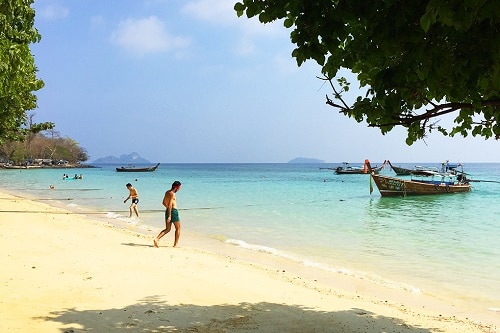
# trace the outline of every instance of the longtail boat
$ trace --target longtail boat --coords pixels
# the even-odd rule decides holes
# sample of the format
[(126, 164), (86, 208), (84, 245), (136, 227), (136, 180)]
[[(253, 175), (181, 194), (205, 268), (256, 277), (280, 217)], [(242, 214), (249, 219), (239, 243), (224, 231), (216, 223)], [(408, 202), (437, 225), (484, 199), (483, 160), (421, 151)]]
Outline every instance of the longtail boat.
[[(428, 170), (423, 170), (417, 174), (412, 172), (412, 179), (408, 180), (376, 174), (368, 161), (367, 166), (372, 178), (376, 185), (382, 197), (395, 196), (424, 195), (457, 193), (468, 192), (471, 190), (470, 182), (464, 173), (452, 167), (451, 172), (440, 172)], [(370, 194), (373, 188), (370, 185)], [(445, 170), (450, 170), (446, 166)], [(413, 178), (418, 176), (422, 178)]]
[(138, 168), (133, 166), (121, 167), (117, 167), (116, 170), (118, 172), (151, 172), (156, 170), (160, 164), (161, 163), (157, 163), (155, 166), (149, 167), (144, 167)]
[(387, 162), (391, 168), (396, 174), (396, 175), (400, 176), (405, 175), (410, 175), (413, 170), (412, 169), (404, 168), (399, 166), (395, 166), (389, 161), (391, 160), (387, 160)]
[[(364, 161), (363, 167), (357, 166), (350, 166), (348, 162), (343, 162), (343, 165), (336, 168), (335, 171), (336, 174), (368, 174), (369, 172), (367, 166), (368, 159)], [(385, 160), (384, 163), (379, 166), (374, 167), (372, 168), (372, 172), (379, 173), (383, 169), (385, 165)]]

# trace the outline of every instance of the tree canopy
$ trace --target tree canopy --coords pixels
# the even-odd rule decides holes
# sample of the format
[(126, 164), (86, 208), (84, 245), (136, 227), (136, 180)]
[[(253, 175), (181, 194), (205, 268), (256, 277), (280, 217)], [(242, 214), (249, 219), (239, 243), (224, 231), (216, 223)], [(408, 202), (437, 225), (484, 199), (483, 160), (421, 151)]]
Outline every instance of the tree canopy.
[[(333, 100), (327, 94), (326, 103), (359, 122), (366, 121), (369, 126), (378, 127), (384, 135), (396, 126), (405, 126), (409, 132), (406, 142), (410, 145), (435, 129), (446, 135), (453, 136), (458, 134), (500, 139), (500, 9), (497, 0), (428, 0), (424, 1), (382, 0), (365, 1), (361, 0), (242, 0), (233, 6), (239, 17), (245, 14), (249, 18), (257, 16), (262, 24), (281, 19), (285, 27), (291, 29), (290, 38), (295, 47), (292, 54), (299, 66), (309, 59), (316, 61), (321, 67), (322, 79), (327, 81), (332, 89)], [(365, 87), (366, 94), (358, 96), (350, 106), (342, 95), (349, 90), (350, 82), (337, 75), (341, 68), (348, 69), (357, 75), (360, 87)], [(453, 113), (455, 123), (447, 128), (439, 123), (440, 116)]]
[(25, 141), (13, 141), (7, 140), (0, 145), (0, 163), (7, 162), (19, 165), (33, 164), (37, 160), (43, 160), (50, 165), (59, 163), (65, 161), (72, 165), (77, 165), (88, 160), (87, 152), (84, 148), (80, 147), (76, 141), (68, 137), (62, 138), (58, 132), (53, 130), (48, 130), (37, 133), (30, 133)]
[(37, 107), (37, 99), (33, 92), (43, 88), (44, 82), (36, 77), (37, 70), (34, 59), (29, 47), (31, 43), (39, 42), (41, 37), (34, 27), (35, 12), (31, 6), (34, 0), (2, 0), (0, 4), (0, 141), (25, 139), (28, 132), (34, 133), (43, 130), (53, 128), (53, 123), (31, 124), (30, 128), (26, 127), (28, 117), (26, 112)]

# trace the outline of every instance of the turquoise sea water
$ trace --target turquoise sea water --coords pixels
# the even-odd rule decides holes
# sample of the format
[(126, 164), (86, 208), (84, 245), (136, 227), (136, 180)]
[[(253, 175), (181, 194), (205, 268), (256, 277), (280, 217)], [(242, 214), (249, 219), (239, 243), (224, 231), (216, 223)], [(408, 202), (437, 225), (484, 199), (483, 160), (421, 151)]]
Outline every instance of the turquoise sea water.
[[(333, 164), (162, 164), (155, 173), (117, 173), (114, 165), (102, 165), (97, 168), (65, 169), (0, 170), (0, 189), (5, 192), (26, 197), (116, 223), (133, 224), (135, 228), (154, 234), (164, 226), (162, 201), (164, 193), (174, 180), (180, 180), (183, 185), (177, 196), (184, 233), (196, 233), (270, 256), (277, 256), (326, 271), (352, 275), (394, 288), (402, 289), (412, 293), (426, 292), (454, 297), (492, 311), (500, 310), (500, 182), (474, 182), (472, 192), (463, 194), (398, 198), (382, 198), (376, 189), (369, 195), (369, 175), (336, 175), (333, 171), (319, 168), (338, 166)], [(465, 170), (476, 180), (500, 181), (500, 164), (465, 164)], [(122, 203), (128, 192), (125, 186), (129, 181), (138, 189), (140, 218), (128, 219), (128, 204)], [(84, 175), (82, 180), (62, 180), (63, 173)], [(387, 168), (381, 173), (393, 175), (391, 169)], [(410, 168), (422, 163), (401, 164)], [(171, 242), (173, 235), (168, 235), (165, 242)], [(51, 184), (55, 186), (55, 190), (48, 190)]]

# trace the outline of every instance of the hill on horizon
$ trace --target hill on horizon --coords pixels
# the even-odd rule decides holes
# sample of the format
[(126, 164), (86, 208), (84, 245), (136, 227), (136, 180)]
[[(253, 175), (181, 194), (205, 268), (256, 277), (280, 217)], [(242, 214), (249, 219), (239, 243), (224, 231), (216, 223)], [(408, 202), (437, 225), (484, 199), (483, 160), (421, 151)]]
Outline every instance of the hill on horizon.
[(134, 152), (133, 153), (120, 155), (120, 157), (112, 156), (112, 155), (96, 159), (91, 163), (102, 164), (129, 164), (136, 163), (134, 164), (149, 163), (153, 163), (148, 160), (141, 157), (138, 153)]

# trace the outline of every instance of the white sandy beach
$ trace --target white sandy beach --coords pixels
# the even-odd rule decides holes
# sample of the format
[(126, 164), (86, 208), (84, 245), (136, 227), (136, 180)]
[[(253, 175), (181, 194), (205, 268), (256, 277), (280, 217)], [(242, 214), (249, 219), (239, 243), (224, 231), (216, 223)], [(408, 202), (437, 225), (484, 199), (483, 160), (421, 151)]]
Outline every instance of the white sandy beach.
[(152, 230), (146, 235), (94, 220), (37, 202), (0, 193), (0, 239), (1, 245), (0, 332), (296, 332), (411, 332), (415, 333), (438, 332), (499, 332), (500, 313), (468, 307), (460, 302), (452, 304), (427, 295), (388, 289), (340, 273), (326, 279), (319, 270), (294, 267), (284, 261), (255, 254), (245, 260), (241, 249), (201, 239), (184, 230), (180, 240), (180, 248), (171, 248), (173, 233), (163, 239), (159, 249), (153, 247), (152, 239), (157, 230)]

